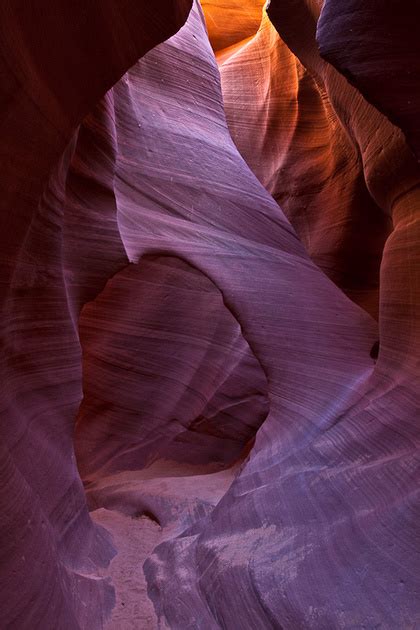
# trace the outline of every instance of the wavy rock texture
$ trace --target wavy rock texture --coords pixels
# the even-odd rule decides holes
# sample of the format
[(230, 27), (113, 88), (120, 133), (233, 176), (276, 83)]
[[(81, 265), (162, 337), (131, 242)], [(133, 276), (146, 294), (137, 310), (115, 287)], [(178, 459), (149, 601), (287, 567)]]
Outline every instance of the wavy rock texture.
[[(2, 211), (2, 441), (1, 604), (5, 628), (148, 628), (252, 630), (274, 628), (414, 628), (420, 624), (419, 469), (418, 441), (419, 167), (411, 149), (416, 147), (415, 75), (401, 78), (395, 70), (415, 52), (414, 33), (393, 50), (406, 18), (392, 25), (381, 1), (366, 9), (352, 0), (321, 5), (311, 0), (273, 0), (261, 20), (262, 2), (202, 2), (209, 30), (198, 2), (147, 2), (99, 3), (5, 3), (0, 8), (2, 91), (1, 197)], [(368, 51), (382, 47), (395, 83), (381, 82), (387, 67)], [(393, 91), (401, 84), (401, 99), (412, 94), (413, 106), (406, 109)]]
[[(418, 158), (420, 153), (420, 132), (418, 124), (419, 94), (418, 83), (420, 43), (416, 27), (419, 15), (419, 6), (415, 0), (407, 2), (403, 11), (399, 10), (400, 5), (394, 0), (380, 2), (371, 7), (367, 7), (359, 0), (346, 1), (345, 11), (340, 10), (340, 4), (325, 0), (319, 22), (317, 37), (321, 54), (335, 66), (360, 90), (363, 95), (381, 111), (387, 115), (392, 122), (401, 128)], [(340, 43), (343, 37), (347, 43), (344, 47)]]
[[(98, 579), (97, 567), (108, 562), (113, 552), (108, 533), (92, 524), (73, 451), (73, 425), (82, 394), (81, 354), (76, 322), (81, 303), (97, 294), (103, 287), (112, 267), (116, 270), (127, 261), (117, 228), (111, 179), (97, 177), (96, 160), (112, 165), (116, 147), (102, 142), (102, 133), (88, 124), (80, 132), (80, 143), (89, 143), (89, 154), (76, 160), (79, 188), (74, 190), (83, 223), (73, 226), (73, 217), (66, 213), (68, 177), (77, 140), (76, 126), (103, 95), (142, 54), (172, 34), (182, 25), (190, 8), (189, 2), (163, 0), (152, 7), (146, 2), (94, 2), (2, 2), (0, 9), (1, 143), (0, 213), (1, 229), (1, 395), (2, 433), (1, 452), (2, 506), (0, 523), (1, 555), (1, 626), (8, 628), (78, 628), (99, 627), (115, 601), (110, 581)], [(96, 146), (86, 139), (89, 133), (98, 137)]]
[[(343, 108), (332, 105), (327, 86), (319, 76), (304, 66), (280, 38), (265, 12), (256, 36), (229, 50), (216, 51), (220, 67), (225, 108), (231, 134), (243, 157), (264, 186), (275, 198), (291, 222), (314, 262), (351, 298), (377, 317), (379, 292), (379, 269), (385, 240), (392, 228), (388, 214), (384, 213), (369, 193), (364, 177), (363, 165), (358, 144), (338, 114)], [(278, 24), (287, 23), (286, 17), (297, 9), (285, 8)], [(341, 87), (348, 95), (349, 89), (343, 78)], [(306, 16), (301, 16), (301, 24), (307, 23)]]

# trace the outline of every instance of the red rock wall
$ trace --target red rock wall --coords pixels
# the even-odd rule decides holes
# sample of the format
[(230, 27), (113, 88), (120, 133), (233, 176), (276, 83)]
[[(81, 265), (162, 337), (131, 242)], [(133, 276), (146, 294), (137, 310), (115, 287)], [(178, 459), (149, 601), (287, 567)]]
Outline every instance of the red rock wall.
[[(231, 134), (240, 152), (263, 185), (275, 198), (296, 230), (312, 259), (349, 297), (377, 317), (379, 294), (379, 271), (384, 243), (391, 229), (389, 217), (370, 194), (364, 178), (363, 162), (358, 143), (344, 117), (340, 118), (343, 106), (332, 101), (326, 82), (313, 70), (314, 64), (301, 62), (280, 38), (265, 12), (261, 24), (254, 37), (229, 52), (218, 53), (226, 114)], [(345, 83), (341, 78), (341, 89), (352, 98), (356, 96)], [(305, 23), (305, 17), (296, 15), (297, 24)], [(279, 24), (288, 23), (282, 14)], [(286, 16), (292, 11), (283, 9)]]
[[(101, 628), (113, 605), (113, 586), (102, 570), (124, 544), (93, 522), (87, 510), (104, 509), (136, 518), (146, 512), (164, 526), (164, 539), (144, 565), (150, 596), (163, 625), (178, 629), (409, 627), (420, 623), (418, 519), (418, 173), (410, 114), (390, 92), (379, 81), (387, 67), (374, 60), (363, 66), (354, 38), (346, 38), (335, 6), (302, 0), (273, 0), (258, 30), (260, 4), (231, 6), (225, 25), (217, 2), (204, 3), (215, 60), (199, 5), (186, 2), (134, 3), (111, 3), (6, 3), (0, 8), (2, 91), (1, 189), (2, 219), (2, 396), (3, 442), (1, 605), (6, 628)], [(370, 36), (375, 50), (386, 27), (395, 43), (401, 24), (390, 25), (388, 12), (355, 11), (348, 0), (340, 13)], [(400, 63), (415, 48), (410, 34), (396, 54), (384, 41), (384, 59)], [(411, 74), (403, 89), (415, 95)], [(379, 27), (366, 31), (377, 14)]]
[[(112, 585), (97, 578), (97, 566), (108, 562), (113, 553), (108, 534), (91, 524), (73, 450), (73, 427), (82, 395), (81, 353), (76, 324), (82, 301), (97, 294), (113, 269), (117, 269), (127, 261), (118, 235), (115, 250), (109, 248), (103, 265), (99, 230), (106, 231), (102, 218), (112, 213), (112, 187), (89, 176), (81, 204), (93, 210), (67, 239), (66, 230), (74, 219), (66, 214), (66, 189), (76, 143), (78, 123), (139, 56), (175, 32), (184, 21), (190, 7), (189, 2), (162, 1), (152, 7), (147, 3), (130, 2), (37, 2), (5, 1), (0, 6), (1, 146), (0, 152), (1, 316), (2, 504), (0, 524), (1, 554), (1, 626), (9, 628), (75, 628), (100, 627), (113, 602)], [(80, 168), (93, 172), (100, 150), (88, 141), (89, 149)], [(94, 215), (100, 219), (94, 245), (85, 225), (95, 228)], [(112, 163), (110, 146), (102, 147), (102, 159)], [(114, 239), (115, 211), (108, 222), (110, 239)], [(79, 136), (79, 146), (88, 134), (89, 122)], [(84, 271), (96, 258), (96, 268)]]

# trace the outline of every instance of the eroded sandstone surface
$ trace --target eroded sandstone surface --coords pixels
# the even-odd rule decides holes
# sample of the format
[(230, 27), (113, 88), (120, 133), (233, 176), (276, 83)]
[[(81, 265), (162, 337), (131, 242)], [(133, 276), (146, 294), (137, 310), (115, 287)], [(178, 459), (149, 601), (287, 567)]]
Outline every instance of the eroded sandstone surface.
[(420, 206), (418, 5), (414, 2), (339, 0), (246, 0), (155, 0), (91, 0), (87, 2), (8, 0), (0, 4), (0, 149), (2, 504), (0, 523), (0, 627), (15, 630), (149, 629), (202, 630), (420, 628), (419, 447), (419, 210)]

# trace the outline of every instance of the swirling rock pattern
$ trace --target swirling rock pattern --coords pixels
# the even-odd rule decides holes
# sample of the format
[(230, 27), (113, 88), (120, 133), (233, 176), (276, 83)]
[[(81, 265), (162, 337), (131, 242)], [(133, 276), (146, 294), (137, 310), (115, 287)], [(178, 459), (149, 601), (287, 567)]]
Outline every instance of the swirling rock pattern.
[[(1, 337), (2, 505), (0, 525), (1, 551), (1, 626), (8, 628), (61, 628), (100, 627), (114, 602), (113, 588), (107, 580), (98, 579), (97, 568), (110, 560), (113, 552), (108, 534), (92, 525), (73, 451), (73, 426), (82, 395), (81, 354), (77, 331), (77, 319), (81, 300), (100, 292), (109, 274), (111, 258), (118, 267), (127, 260), (119, 237), (112, 248), (116, 218), (112, 213), (112, 178), (97, 179), (95, 164), (98, 159), (110, 166), (116, 147), (100, 145), (102, 133), (97, 131), (98, 144), (89, 148), (89, 156), (77, 161), (80, 184), (85, 171), (85, 192), (80, 200), (81, 187), (74, 191), (79, 201), (78, 211), (93, 210), (88, 220), (92, 236), (80, 225), (78, 234), (67, 239), (65, 221), (71, 232), (72, 218), (66, 212), (68, 179), (77, 140), (77, 126), (98, 100), (142, 54), (174, 33), (183, 24), (191, 5), (187, 1), (163, 0), (152, 8), (145, 2), (122, 1), (117, 8), (114, 2), (28, 2), (7, 0), (0, 6), (1, 146), (0, 216), (1, 226)], [(108, 251), (105, 268), (100, 263), (104, 241)], [(85, 264), (93, 259), (98, 263), (86, 273)], [(68, 252), (72, 240), (77, 243), (76, 251)], [(88, 132), (81, 130), (82, 144)], [(86, 261), (87, 250), (94, 251)]]
[[(7, 2), (0, 7), (2, 91), (1, 192), (2, 216), (2, 431), (1, 603), (4, 627), (16, 629), (167, 627), (177, 629), (416, 628), (420, 623), (418, 364), (419, 330), (419, 167), (416, 158), (415, 75), (396, 76), (415, 50), (413, 29), (398, 50), (393, 49), (406, 18), (392, 25), (380, 2), (367, 9), (353, 0), (322, 4), (311, 0), (272, 0), (261, 21), (262, 2), (212, 2), (163, 1), (107, 3)], [(386, 85), (376, 52), (381, 44), (396, 82)]]
[[(351, 298), (377, 317), (379, 293), (379, 270), (384, 242), (390, 231), (390, 220), (370, 195), (365, 182), (359, 146), (342, 121), (329, 96), (328, 88), (319, 76), (305, 67), (282, 40), (264, 11), (262, 22), (254, 37), (229, 52), (216, 52), (219, 61), (225, 109), (231, 134), (240, 152), (266, 189), (273, 195), (291, 222), (314, 262)], [(282, 13), (279, 24), (286, 22)], [(301, 24), (308, 21), (301, 15)]]

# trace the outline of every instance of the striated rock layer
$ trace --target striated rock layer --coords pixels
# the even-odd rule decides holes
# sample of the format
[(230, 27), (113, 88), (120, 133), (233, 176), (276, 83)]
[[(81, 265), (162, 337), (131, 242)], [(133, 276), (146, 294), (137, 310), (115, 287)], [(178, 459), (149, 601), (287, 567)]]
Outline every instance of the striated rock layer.
[[(108, 562), (113, 552), (107, 532), (92, 525), (76, 464), (73, 447), (74, 422), (82, 395), (81, 353), (76, 321), (82, 304), (100, 291), (110, 274), (128, 262), (117, 229), (112, 180), (99, 177), (96, 162), (114, 163), (117, 145), (104, 144), (103, 134), (87, 123), (78, 133), (77, 126), (103, 95), (140, 56), (178, 30), (188, 14), (190, 3), (182, 0), (163, 0), (153, 4), (125, 0), (117, 5), (112, 0), (69, 3), (63, 0), (41, 3), (24, 1), (2, 2), (0, 9), (1, 142), (0, 146), (1, 322), (1, 347), (0, 366), (2, 429), (1, 454), (2, 504), (0, 524), (1, 554), (1, 626), (8, 628), (100, 628), (114, 601), (112, 584), (97, 578), (97, 567)], [(73, 194), (83, 221), (76, 225), (66, 208), (71, 204)], [(83, 159), (76, 154), (77, 135), (89, 148)], [(80, 185), (67, 194), (72, 181), (72, 157)], [(98, 107), (107, 125), (106, 102)]]
[(414, 2), (394, 24), (384, 0), (367, 8), (355, 1), (272, 0), (266, 13), (261, 2), (133, 1), (115, 2), (95, 3), (6, 2), (0, 7), (2, 97), (1, 185), (2, 429), (1, 606), (3, 627), (17, 629), (151, 628), (252, 630), (274, 628), (416, 628), (420, 623), (418, 363), (419, 333), (419, 165), (413, 151), (417, 149)]
[[(391, 229), (389, 214), (381, 210), (381, 201), (370, 195), (364, 176), (363, 160), (357, 138), (353, 133), (353, 124), (339, 114), (350, 109), (333, 97), (327, 83), (314, 68), (315, 61), (300, 60), (280, 37), (264, 11), (262, 22), (254, 37), (229, 50), (216, 51), (220, 67), (225, 108), (230, 131), (240, 152), (266, 189), (273, 195), (291, 222), (314, 262), (352, 299), (377, 317), (379, 293), (379, 270), (384, 242)], [(350, 89), (343, 78), (335, 77), (340, 83), (340, 95), (360, 104), (363, 99)], [(369, 111), (366, 125), (374, 121), (386, 128), (386, 123), (377, 112)], [(298, 25), (307, 23), (307, 18), (294, 8), (296, 22), (292, 33), (299, 33)], [(293, 12), (289, 6), (279, 18), (278, 23), (284, 30), (290, 21), (285, 19)]]

